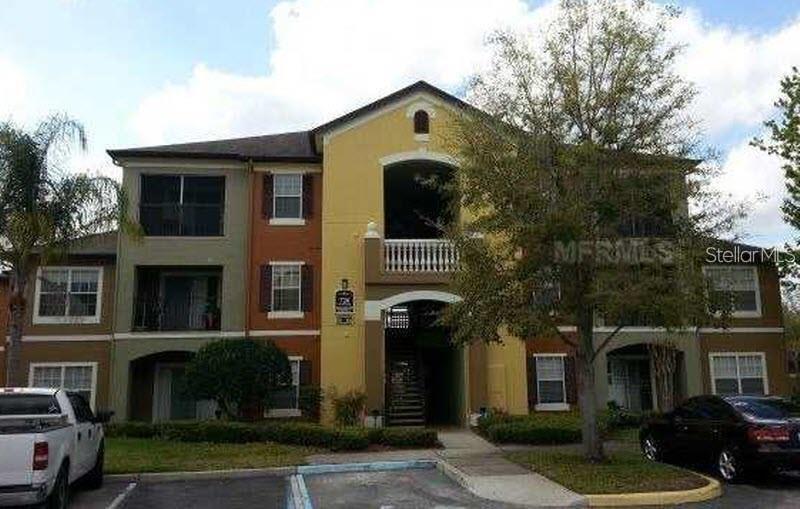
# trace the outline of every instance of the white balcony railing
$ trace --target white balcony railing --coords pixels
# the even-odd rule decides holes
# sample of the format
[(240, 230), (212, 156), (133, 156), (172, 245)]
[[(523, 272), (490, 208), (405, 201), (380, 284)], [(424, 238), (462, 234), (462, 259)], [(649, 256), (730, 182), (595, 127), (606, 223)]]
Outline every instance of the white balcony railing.
[(420, 272), (443, 273), (454, 271), (458, 264), (458, 253), (452, 242), (442, 239), (384, 239), (385, 267), (386, 272)]

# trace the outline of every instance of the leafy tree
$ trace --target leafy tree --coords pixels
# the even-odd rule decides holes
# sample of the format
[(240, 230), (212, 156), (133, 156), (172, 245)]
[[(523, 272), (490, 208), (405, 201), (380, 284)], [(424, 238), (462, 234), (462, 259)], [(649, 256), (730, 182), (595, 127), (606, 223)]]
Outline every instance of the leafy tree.
[(220, 410), (228, 419), (242, 419), (244, 409), (252, 406), (267, 405), (270, 397), (275, 391), (287, 387), (291, 382), (291, 372), (288, 356), (271, 341), (259, 342), (247, 339), (238, 340), (222, 340), (210, 343), (202, 347), (188, 364), (186, 370), (187, 391), (197, 399), (211, 399), (216, 401)]
[[(784, 199), (781, 209), (785, 221), (796, 229), (800, 231), (800, 69), (793, 67), (792, 72), (781, 80), (781, 97), (773, 104), (777, 110), (776, 117), (764, 122), (769, 136), (768, 140), (757, 138), (753, 140), (753, 144), (767, 153), (781, 158), (783, 162), (782, 168), (785, 176), (787, 195)], [(800, 249), (786, 245), (787, 254), (794, 255), (780, 257), (780, 267), (783, 274), (796, 276), (791, 279), (784, 280), (784, 285), (789, 292), (797, 291), (798, 260), (800, 256)]]
[[(708, 240), (730, 229), (741, 212), (707, 189), (711, 171), (692, 157), (701, 150), (696, 122), (686, 112), (696, 92), (673, 71), (679, 48), (666, 43), (667, 22), (676, 12), (640, 2), (565, 0), (539, 46), (511, 33), (497, 33), (491, 40), (495, 53), (492, 69), (471, 81), (470, 97), (485, 113), (463, 114), (451, 136), (460, 161), (455, 204), (470, 212), (468, 219), (450, 234), (460, 249), (462, 269), (455, 274), (453, 284), (464, 300), (447, 308), (443, 320), (453, 328), (455, 341), (502, 341), (502, 330), (520, 338), (557, 336), (575, 349), (584, 452), (591, 462), (605, 459), (597, 420), (595, 376), (597, 357), (624, 326), (642, 324), (666, 327), (667, 331), (706, 323), (714, 292), (707, 292), (700, 265)], [(593, 334), (596, 325), (613, 326), (610, 335)], [(563, 325), (575, 325), (576, 333), (570, 333)]]
[(63, 256), (74, 242), (90, 234), (108, 231), (116, 226), (122, 226), (127, 232), (136, 230), (126, 218), (126, 201), (120, 187), (114, 180), (105, 177), (65, 172), (60, 165), (64, 156), (73, 148), (86, 149), (86, 137), (83, 125), (64, 115), (54, 115), (39, 124), (37, 128), (30, 132), (9, 122), (0, 123), (0, 268), (10, 271), (10, 295), (9, 338), (6, 349), (6, 385), (25, 385), (25, 377), (20, 368), (20, 352), (23, 322), (27, 303), (25, 298), (27, 285), (31, 279), (34, 257), (38, 257), (40, 262), (47, 263)]

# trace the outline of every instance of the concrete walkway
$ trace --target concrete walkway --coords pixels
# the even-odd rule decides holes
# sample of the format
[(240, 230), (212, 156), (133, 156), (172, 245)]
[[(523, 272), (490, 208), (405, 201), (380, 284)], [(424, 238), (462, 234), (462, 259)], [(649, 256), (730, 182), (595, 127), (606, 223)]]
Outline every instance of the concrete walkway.
[(437, 460), (440, 470), (474, 494), (485, 499), (522, 507), (586, 507), (587, 503), (585, 498), (544, 477), (506, 459), (502, 450), (467, 429), (441, 430), (438, 437), (444, 448), (436, 450), (431, 449), (341, 454), (325, 454), (309, 456), (308, 461), (312, 464), (351, 463), (386, 461)]

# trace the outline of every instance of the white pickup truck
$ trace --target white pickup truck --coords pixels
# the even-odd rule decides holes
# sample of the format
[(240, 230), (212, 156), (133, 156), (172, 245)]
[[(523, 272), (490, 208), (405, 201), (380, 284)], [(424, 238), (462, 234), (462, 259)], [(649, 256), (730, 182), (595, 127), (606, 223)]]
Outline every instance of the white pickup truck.
[(90, 488), (100, 488), (103, 480), (104, 432), (102, 424), (110, 419), (110, 413), (94, 414), (85, 398), (80, 394), (58, 389), (0, 388), (0, 506), (31, 505), (56, 509), (67, 508), (70, 486), (80, 479)]

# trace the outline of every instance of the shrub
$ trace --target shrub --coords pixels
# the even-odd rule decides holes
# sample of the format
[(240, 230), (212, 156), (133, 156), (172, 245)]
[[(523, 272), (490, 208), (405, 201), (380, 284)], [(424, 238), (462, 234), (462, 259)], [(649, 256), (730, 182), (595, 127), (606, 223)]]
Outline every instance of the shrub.
[(149, 438), (185, 442), (235, 443), (272, 442), (284, 444), (327, 448), (336, 451), (364, 450), (372, 443), (396, 447), (433, 447), (438, 444), (437, 433), (433, 430), (418, 428), (383, 428), (369, 429), (358, 427), (331, 427), (309, 422), (285, 422), (269, 421), (254, 423), (219, 421), (172, 421), (154, 424), (138, 422), (115, 423), (108, 426), (107, 433), (109, 437)]
[(298, 405), (301, 411), (302, 417), (310, 421), (319, 422), (321, 406), (323, 399), (323, 393), (321, 388), (317, 386), (308, 385), (304, 385), (299, 387), (299, 398)]
[(186, 387), (188, 394), (197, 399), (210, 399), (216, 401), (221, 412), (230, 419), (240, 419), (246, 415), (260, 415), (264, 404), (269, 401), (270, 395), (291, 382), (291, 372), (288, 357), (271, 341), (264, 342), (247, 339), (215, 341), (202, 347), (186, 366)]
[(144, 422), (130, 421), (125, 422), (105, 424), (105, 432), (107, 436), (112, 437), (143, 438), (154, 438), (157, 434), (157, 428), (152, 424)]
[(337, 424), (341, 426), (355, 426), (361, 424), (361, 419), (364, 413), (364, 409), (366, 401), (366, 394), (359, 391), (351, 391), (341, 396), (333, 396), (334, 418)]
[(427, 448), (439, 446), (438, 436), (435, 430), (422, 428), (369, 428), (368, 433), (370, 443), (401, 448)]
[[(581, 442), (581, 420), (579, 412), (534, 412), (528, 415), (512, 415), (499, 411), (492, 411), (479, 418), (477, 429), (479, 433), (494, 442), (503, 443), (514, 443), (538, 445), (549, 445)], [(606, 430), (608, 418), (604, 414), (599, 414), (599, 419), (601, 430)]]
[(628, 410), (621, 407), (614, 401), (609, 401), (607, 410), (603, 415), (608, 429), (617, 429), (624, 428), (639, 427), (646, 417), (645, 413)]

